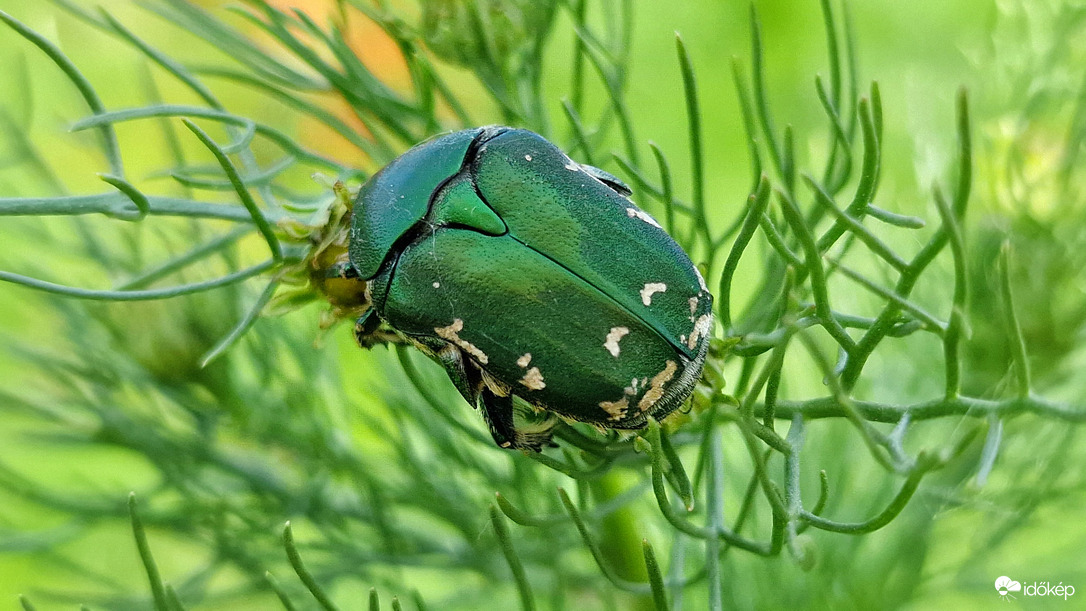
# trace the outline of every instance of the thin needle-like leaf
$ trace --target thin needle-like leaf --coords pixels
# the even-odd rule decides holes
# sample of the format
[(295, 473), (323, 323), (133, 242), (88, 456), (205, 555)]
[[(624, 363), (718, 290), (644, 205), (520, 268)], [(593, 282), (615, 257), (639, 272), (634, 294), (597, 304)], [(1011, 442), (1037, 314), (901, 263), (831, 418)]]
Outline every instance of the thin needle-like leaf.
[(277, 262), (282, 260), (283, 254), (278, 239), (266, 218), (249, 193), (236, 168), (227, 156), (226, 152), (214, 142), (206, 132), (190, 120), (184, 119), (184, 123), (213, 154), (234, 187), (236, 192), (243, 204), (250, 213), (258, 230), (263, 236), (268, 245), (273, 259)]
[[(693, 206), (697, 215), (692, 228), (701, 235), (706, 248), (712, 249), (713, 241), (705, 208), (704, 185), (704, 167), (702, 137), (701, 114), (698, 99), (697, 85), (692, 61), (681, 37), (676, 33), (676, 44), (683, 81), (688, 121), (688, 136), (691, 158), (691, 177)], [(710, 250), (709, 265), (711, 266), (715, 250)]]
[[(93, 113), (99, 115), (105, 112), (105, 106), (90, 82), (67, 56), (53, 43), (4, 11), (0, 10), (0, 19), (20, 35), (42, 50), (76, 87)], [(101, 124), (99, 129), (104, 142), (106, 156), (110, 166), (111, 175), (118, 177), (124, 176), (124, 171), (116, 135), (109, 124)]]
[(319, 605), (326, 611), (337, 611), (337, 608), (304, 565), (296, 546), (290, 522), (288, 521), (284, 526), (282, 538), (288, 560), (297, 575)]
[(652, 590), (653, 600), (656, 611), (668, 611), (667, 593), (662, 574), (652, 546), (647, 539), (643, 539), (642, 544), (646, 567), (649, 577)]
[(134, 492), (129, 494), (128, 505), (131, 524), (138, 551), (146, 573), (152, 592), (154, 604), (156, 611), (171, 611), (167, 599), (165, 589), (147, 539), (143, 524), (137, 509), (136, 496)]
[(532, 590), (523, 566), (514, 546), (508, 527), (501, 513), (495, 505), (491, 505), (490, 510), (491, 522), (501, 545), (504, 554), (512, 572), (521, 600), (521, 606), (524, 611), (534, 611), (535, 605)]
[(1005, 325), (1011, 340), (1013, 351), (1012, 359), (1018, 388), (1018, 396), (1022, 398), (1028, 398), (1032, 387), (1030, 365), (1023, 334), (1015, 309), (1010, 277), (1010, 242), (1004, 242), (1001, 248), (999, 262), (1000, 287)]
[(160, 299), (205, 291), (240, 282), (270, 269), (277, 264), (270, 260), (215, 279), (165, 288), (127, 291), (121, 290), (96, 290), (65, 286), (5, 271), (0, 271), (0, 281), (6, 281), (49, 293), (82, 299), (116, 301), (138, 301)]

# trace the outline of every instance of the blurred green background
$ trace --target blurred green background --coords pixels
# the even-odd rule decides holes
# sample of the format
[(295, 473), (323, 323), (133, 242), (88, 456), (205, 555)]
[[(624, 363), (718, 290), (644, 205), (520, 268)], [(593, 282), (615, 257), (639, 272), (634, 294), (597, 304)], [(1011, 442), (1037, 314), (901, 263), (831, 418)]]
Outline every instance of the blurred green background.
[[(973, 111), (977, 175), (968, 228), (974, 255), (974, 327), (967, 389), (988, 397), (1006, 385), (1008, 347), (992, 328), (994, 252), (1007, 234), (1016, 248), (1014, 288), (1041, 392), (1083, 406), (1086, 384), (1076, 373), (1086, 362), (1084, 343), (1086, 205), (1059, 163), (1075, 156), (1082, 142), (1069, 142), (1086, 90), (1086, 11), (1067, 2), (916, 1), (849, 2), (862, 85), (878, 80), (885, 116), (882, 207), (931, 219), (937, 218), (928, 193), (932, 181), (948, 179), (954, 155), (953, 100), (960, 85), (970, 90)], [(802, 573), (789, 558), (730, 557), (726, 606), (986, 608), (1000, 603), (991, 584), (999, 577), (1075, 585), (1086, 597), (1083, 454), (1075, 428), (1027, 416), (1007, 421), (1004, 444), (992, 475), (982, 486), (966, 473), (938, 474), (897, 522), (868, 537), (818, 534), (819, 569)], [(673, 37), (681, 32), (697, 70), (706, 134), (707, 190), (716, 228), (728, 224), (747, 197), (751, 174), (730, 66), (731, 57), (749, 58), (748, 3), (714, 0), (671, 3), (636, 0), (627, 100), (640, 138), (657, 142), (683, 177), (688, 163), (686, 116)], [(190, 371), (204, 349), (233, 324), (215, 319), (218, 298), (236, 306), (237, 295), (138, 305), (103, 304), (97, 312), (131, 334), (118, 340), (94, 325), (81, 329), (78, 313), (26, 289), (3, 284), (0, 288), (0, 403), (15, 395), (52, 399), (57, 381), (35, 355), (58, 355), (113, 341), (142, 363), (162, 367), (160, 385), (172, 375), (205, 375), (210, 389), (217, 374)], [(126, 521), (94, 519), (91, 529), (21, 494), (0, 495), (0, 606), (15, 608), (18, 593), (34, 594), (40, 608), (74, 608), (74, 601), (57, 601), (48, 593), (97, 594), (114, 591), (97, 577), (75, 568), (74, 560), (89, 564), (123, 590), (141, 592), (147, 587)], [(57, 441), (55, 428), (17, 409), (0, 410), (0, 457), (5, 485), (43, 486), (66, 500), (113, 497), (152, 487), (160, 471), (135, 450)], [(88, 154), (88, 134), (66, 134), (66, 126), (87, 113), (68, 82), (28, 43), (4, 28), (0, 32), (0, 107), (33, 143), (70, 192), (100, 191), (98, 155)], [(804, 137), (826, 123), (814, 92), (814, 75), (827, 72), (826, 45), (817, 1), (756, 1), (763, 25), (768, 84), (778, 125), (795, 125), (800, 159), (821, 156), (826, 140)], [(47, 2), (2, 0), (0, 7), (59, 44), (95, 84), (110, 109), (146, 101), (145, 65), (132, 51)], [(0, 219), (0, 267), (80, 286), (107, 286), (111, 279), (102, 266), (66, 249), (78, 234), (66, 219)], [(314, 348), (316, 365), (283, 364), (302, 371), (290, 383), (305, 385), (307, 366), (336, 368), (321, 384), (340, 384), (352, 407), (389, 404), (396, 358), (385, 351), (361, 352), (341, 326)], [(232, 111), (275, 125), (312, 148), (372, 170), (373, 163), (278, 105), (232, 84), (216, 88)], [(129, 1), (105, 3), (112, 15), (171, 55), (191, 64), (223, 62), (179, 29)], [(940, 384), (938, 362), (874, 363), (885, 379), (867, 392), (904, 401), (928, 394)], [(567, 12), (560, 10), (543, 81), (553, 123), (562, 126), (560, 95), (565, 95), (573, 36)], [(142, 177), (168, 164), (168, 151), (147, 123), (119, 129), (131, 175)], [(162, 574), (181, 575), (209, 561), (206, 546), (164, 529), (151, 533)], [(406, 87), (407, 77), (393, 46), (375, 29), (362, 27), (356, 48), (376, 74), (395, 86)], [(259, 323), (251, 334), (290, 335), (298, 346), (317, 338), (317, 307)], [(21, 163), (0, 165), (0, 197), (49, 194), (50, 182)], [(808, 433), (812, 461), (829, 469), (859, 456), (829, 427)], [(446, 74), (479, 124), (499, 122), (501, 116), (465, 71), (447, 67)], [(344, 407), (330, 410), (348, 445), (378, 443), (361, 420), (392, 418)], [(459, 588), (486, 588), (481, 580), (457, 583), (438, 571), (429, 579), (415, 567), (417, 587), (436, 601)], [(855, 466), (846, 489), (833, 490), (841, 504), (883, 485)], [(268, 594), (228, 600), (201, 608), (269, 608), (272, 598)], [(453, 416), (481, 429), (475, 414), (441, 387)], [(85, 226), (109, 245), (120, 222), (95, 218)], [(163, 99), (191, 101), (192, 95), (165, 79), (157, 79)], [(0, 154), (18, 160), (17, 130), (8, 124)], [(798, 397), (818, 388), (811, 374), (796, 376), (789, 390)], [(1078, 607), (1077, 602), (1017, 598), (1016, 606)], [(327, 2), (278, 2), (327, 16)], [(362, 586), (344, 586), (335, 592), (342, 601), (364, 594)], [(738, 285), (742, 302), (755, 285), (752, 268)], [(948, 284), (927, 288), (936, 303), (945, 302)], [(482, 502), (494, 491), (489, 482), (472, 482)], [(420, 10), (414, 3), (394, 3), (411, 20)], [(175, 328), (173, 321), (203, 320), (204, 328)], [(267, 414), (269, 430), (290, 412)], [(140, 607), (134, 600), (114, 600), (114, 608)], [(298, 189), (320, 189), (299, 175)], [(594, 103), (602, 104), (599, 87), (588, 89)], [(199, 4), (219, 12), (223, 4), (205, 0)], [(156, 230), (148, 228), (139, 238), (152, 243)], [(62, 392), (93, 394), (93, 390), (67, 387)], [(241, 446), (259, 442), (241, 435)], [(233, 576), (217, 575), (228, 588)], [(305, 395), (301, 386), (281, 390)]]

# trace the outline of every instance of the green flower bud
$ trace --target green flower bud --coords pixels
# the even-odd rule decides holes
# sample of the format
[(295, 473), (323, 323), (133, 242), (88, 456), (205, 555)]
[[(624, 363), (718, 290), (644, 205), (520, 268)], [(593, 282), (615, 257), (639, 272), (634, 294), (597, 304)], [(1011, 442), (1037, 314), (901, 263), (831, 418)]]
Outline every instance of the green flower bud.
[(475, 66), (482, 64), (493, 64), (500, 69), (509, 66), (511, 60), (526, 52), (549, 32), (557, 6), (555, 0), (428, 0), (423, 3), (421, 25), (423, 36), (430, 49), (441, 58), (455, 64)]

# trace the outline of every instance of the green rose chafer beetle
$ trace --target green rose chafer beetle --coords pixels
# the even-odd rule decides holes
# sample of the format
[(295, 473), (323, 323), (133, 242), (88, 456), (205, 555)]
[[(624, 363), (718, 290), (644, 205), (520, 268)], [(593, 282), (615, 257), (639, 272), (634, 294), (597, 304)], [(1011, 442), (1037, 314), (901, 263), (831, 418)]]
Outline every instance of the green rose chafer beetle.
[[(502, 447), (538, 450), (549, 441), (555, 416), (608, 428), (635, 429), (643, 427), (648, 417), (663, 418), (687, 399), (702, 370), (712, 329), (712, 297), (688, 256), (650, 216), (629, 201), (630, 189), (605, 171), (576, 163), (547, 140), (529, 131), (504, 127), (484, 127), (442, 135), (415, 146), (381, 170), (362, 187), (353, 206), (348, 245), (349, 275), (365, 281), (368, 308), (358, 321), (355, 332), (363, 346), (388, 327), (443, 365), (461, 395), (473, 406), (481, 406), (495, 442)], [(514, 422), (515, 403), (538, 415), (529, 425)]]

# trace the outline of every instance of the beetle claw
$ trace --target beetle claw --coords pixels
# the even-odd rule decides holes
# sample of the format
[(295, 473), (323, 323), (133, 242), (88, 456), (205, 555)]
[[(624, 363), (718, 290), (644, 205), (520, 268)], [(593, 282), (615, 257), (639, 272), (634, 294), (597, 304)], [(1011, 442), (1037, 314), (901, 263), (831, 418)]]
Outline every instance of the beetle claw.
[(558, 447), (552, 441), (550, 421), (539, 428), (531, 427), (524, 430), (517, 430), (514, 419), (513, 395), (501, 396), (494, 393), (488, 388), (484, 388), (480, 394), (480, 402), (483, 408), (483, 414), (495, 442), (500, 448), (528, 450), (540, 453), (545, 447)]
[(505, 448), (519, 447), (517, 443), (517, 433), (514, 425), (512, 396), (501, 397), (495, 394), (488, 388), (484, 388), (479, 397), (483, 410), (483, 414), (495, 443), (500, 447)]
[(363, 348), (368, 349), (385, 342), (380, 336), (379, 329), (381, 323), (380, 319), (372, 308), (365, 311), (357, 320), (354, 327), (354, 335), (357, 343)]

